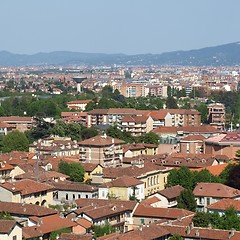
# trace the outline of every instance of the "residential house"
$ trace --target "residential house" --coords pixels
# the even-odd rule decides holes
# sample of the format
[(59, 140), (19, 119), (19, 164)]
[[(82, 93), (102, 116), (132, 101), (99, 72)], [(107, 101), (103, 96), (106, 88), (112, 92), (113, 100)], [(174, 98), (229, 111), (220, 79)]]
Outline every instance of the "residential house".
[(3, 182), (9, 180), (13, 178), (13, 174), (14, 166), (13, 166), (9, 164), (5, 162), (7, 161), (0, 161), (0, 181)]
[(74, 203), (76, 199), (83, 198), (97, 198), (98, 196), (98, 189), (95, 187), (88, 184), (74, 182), (66, 181), (59, 181), (57, 182), (53, 181), (50, 183), (48, 183), (54, 187), (54, 200), (56, 204), (58, 204), (62, 202), (70, 203)]
[(133, 214), (133, 221), (134, 225), (140, 226), (141, 225), (147, 225), (160, 220), (172, 220), (189, 216), (193, 216), (196, 214), (195, 213), (184, 209), (172, 208), (164, 208), (152, 207), (147, 205), (141, 204), (139, 204), (135, 210)]
[(73, 100), (75, 101), (71, 101), (67, 103), (67, 107), (70, 109), (78, 110), (83, 111), (85, 111), (85, 109), (88, 103), (93, 102), (93, 100)]
[(160, 190), (164, 189), (167, 179), (167, 177), (171, 169), (166, 167), (161, 166), (157, 166), (154, 164), (149, 162), (145, 162), (140, 165), (134, 165), (129, 167), (121, 168), (113, 168), (103, 169), (103, 183), (109, 182), (122, 176), (128, 176), (133, 177), (144, 183), (144, 195), (145, 197), (150, 195)]
[(22, 227), (17, 221), (13, 220), (6, 220), (0, 219), (0, 239), (3, 240), (22, 240)]
[(132, 213), (136, 207), (138, 203), (135, 201), (124, 201), (112, 199), (107, 200), (103, 199), (77, 199), (76, 202), (78, 209), (74, 210), (67, 215), (68, 218), (77, 220), (78, 219), (83, 218), (89, 221), (94, 225), (103, 225), (107, 222), (114, 228), (118, 231), (122, 232), (125, 231), (131, 230), (132, 224), (133, 224), (132, 219)]
[(78, 145), (76, 141), (72, 141), (71, 138), (55, 136), (54, 136), (49, 137), (44, 139), (40, 139), (36, 142), (32, 143), (29, 147), (29, 152), (33, 153), (37, 153), (39, 155), (49, 155), (57, 157), (66, 156), (70, 156), (79, 154), (79, 149)]
[(164, 208), (168, 208), (177, 207), (177, 198), (184, 189), (182, 186), (178, 185), (171, 187), (159, 191), (151, 196), (150, 197), (150, 198), (156, 196), (160, 203), (160, 207)]
[(117, 139), (115, 139), (105, 135), (101, 136), (99, 135), (89, 139), (78, 142), (80, 154), (80, 161), (83, 162), (91, 163), (96, 164), (100, 164), (104, 167), (112, 167), (121, 166), (122, 162), (123, 151), (122, 146), (124, 142), (124, 141)]
[(87, 112), (61, 112), (61, 120), (65, 122), (66, 123), (78, 123), (84, 125), (82, 126), (87, 126)]
[(238, 132), (227, 132), (214, 137), (209, 138), (204, 140), (205, 148), (205, 153), (215, 155), (225, 155), (231, 159), (233, 159), (236, 155), (236, 153), (239, 149), (240, 151), (240, 133)]
[(229, 198), (225, 198), (225, 199), (220, 200), (206, 207), (207, 211), (212, 213), (216, 212), (221, 216), (223, 215), (226, 210), (230, 208), (234, 208), (237, 212), (238, 216), (240, 216), (240, 200), (233, 199)]
[(84, 162), (81, 162), (81, 164), (83, 167), (85, 171), (84, 176), (84, 182), (92, 181), (92, 176), (93, 174), (97, 175), (98, 174), (102, 174), (103, 170), (103, 166), (100, 164), (96, 164)]
[(109, 182), (103, 184), (99, 186), (98, 187), (99, 194), (98, 194), (100, 199), (117, 198), (115, 199), (124, 200), (128, 200), (132, 198), (134, 199), (138, 199), (140, 201), (144, 199), (144, 183), (133, 177), (129, 176), (122, 176), (118, 178)]
[(7, 133), (11, 131), (12, 131), (12, 126), (9, 124), (4, 122), (0, 122), (0, 134), (5, 135), (9, 134)]
[(8, 129), (9, 127), (13, 130), (17, 130), (21, 132), (23, 132), (30, 129), (32, 127), (33, 123), (33, 119), (32, 117), (28, 117), (12, 116), (9, 116), (5, 117), (0, 117), (0, 122), (7, 123), (8, 125)]
[(225, 198), (240, 199), (240, 191), (237, 189), (218, 183), (198, 183), (193, 192), (195, 196), (197, 204), (197, 207), (199, 211), (207, 211), (206, 207)]
[(158, 154), (158, 146), (154, 144), (139, 143), (136, 143), (132, 144), (124, 144), (123, 147), (123, 152), (124, 156), (122, 157), (127, 157), (131, 158), (132, 157), (136, 157), (142, 155), (154, 155)]
[(30, 203), (38, 205), (44, 206), (48, 204), (52, 204), (53, 198), (53, 187), (49, 185), (44, 183), (40, 183), (32, 180), (26, 179), (14, 182), (7, 182), (0, 184), (0, 189), (1, 193), (0, 197), (0, 201), (12, 202), (23, 203)]

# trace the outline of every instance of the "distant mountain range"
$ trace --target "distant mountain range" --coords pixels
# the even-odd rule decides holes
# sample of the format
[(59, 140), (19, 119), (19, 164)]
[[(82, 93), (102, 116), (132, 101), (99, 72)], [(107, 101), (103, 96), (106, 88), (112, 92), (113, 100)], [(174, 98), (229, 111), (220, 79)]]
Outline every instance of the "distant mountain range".
[(227, 66), (240, 65), (240, 41), (235, 43), (232, 43), (218, 46), (186, 51), (180, 51), (168, 52), (160, 54), (139, 54), (135, 55), (117, 54), (84, 53), (65, 51), (59, 51), (47, 53), (39, 53), (31, 55), (21, 54), (15, 54), (5, 51), (0, 51), (0, 66), (15, 66), (38, 65), (65, 65), (74, 64), (97, 65), (110, 65), (114, 64), (133, 65), (171, 65), (194, 66)]

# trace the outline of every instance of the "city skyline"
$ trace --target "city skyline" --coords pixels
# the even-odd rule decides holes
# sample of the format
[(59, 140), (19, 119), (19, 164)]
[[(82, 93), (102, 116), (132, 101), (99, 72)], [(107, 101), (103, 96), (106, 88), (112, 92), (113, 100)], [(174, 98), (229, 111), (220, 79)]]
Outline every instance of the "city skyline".
[(11, 0), (0, 4), (3, 10), (0, 16), (0, 24), (2, 31), (2, 36), (0, 40), (0, 51), (5, 50), (14, 53), (34, 54), (40, 52), (65, 51), (96, 53), (120, 53), (129, 54), (160, 53), (181, 50), (197, 49), (240, 41), (240, 34), (237, 30), (238, 16), (237, 12), (240, 6), (240, 2), (236, 0), (229, 2), (220, 0), (204, 1), (195, 1), (185, 0), (180, 2), (176, 0), (162, 1), (154, 1), (149, 2), (141, 0), (124, 1), (112, 1), (108, 0), (100, 1), (93, 0), (87, 1), (81, 1), (73, 0), (69, 2), (65, 0), (59, 1), (48, 1), (34, 2), (27, 0), (19, 2), (15, 0)]

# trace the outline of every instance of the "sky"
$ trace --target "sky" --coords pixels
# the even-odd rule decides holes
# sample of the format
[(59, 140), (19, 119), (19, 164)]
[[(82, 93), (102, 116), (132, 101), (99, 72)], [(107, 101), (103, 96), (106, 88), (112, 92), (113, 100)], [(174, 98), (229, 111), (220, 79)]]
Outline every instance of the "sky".
[(160, 53), (181, 50), (187, 50), (220, 45), (240, 41), (240, 20), (239, 18), (240, 0), (40, 0), (36, 1), (30, 0), (0, 0), (0, 51), (5, 50), (14, 53), (33, 54), (39, 52), (66, 51), (97, 53), (120, 53), (129, 54)]

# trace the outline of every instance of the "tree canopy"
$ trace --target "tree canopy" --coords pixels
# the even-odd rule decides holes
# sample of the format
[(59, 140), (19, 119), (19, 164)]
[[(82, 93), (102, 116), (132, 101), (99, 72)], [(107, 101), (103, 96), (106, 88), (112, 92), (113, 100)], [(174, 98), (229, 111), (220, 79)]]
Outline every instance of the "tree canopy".
[(194, 194), (193, 193), (190, 189), (184, 189), (177, 198), (177, 207), (180, 208), (185, 209), (191, 211), (195, 211), (197, 206), (197, 205)]
[(20, 151), (28, 151), (29, 146), (29, 142), (25, 134), (16, 130), (9, 133), (5, 136), (3, 137), (2, 146), (2, 150), (3, 152)]

